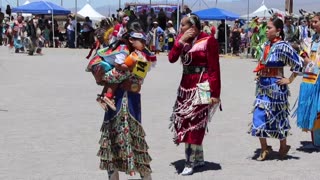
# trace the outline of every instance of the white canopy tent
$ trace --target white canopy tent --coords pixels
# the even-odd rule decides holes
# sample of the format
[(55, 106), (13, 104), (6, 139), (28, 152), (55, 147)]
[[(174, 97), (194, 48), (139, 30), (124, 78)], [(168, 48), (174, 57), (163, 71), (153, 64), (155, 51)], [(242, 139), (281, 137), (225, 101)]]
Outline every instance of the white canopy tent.
[[(249, 18), (257, 17), (261, 17), (261, 18), (265, 17), (268, 18), (272, 16), (269, 12), (269, 10), (273, 10), (273, 12), (278, 13), (284, 16), (285, 14), (286, 13), (278, 9), (274, 8), (267, 8), (263, 3), (259, 8), (250, 14), (249, 13)], [(248, 18), (248, 14), (240, 16), (242, 18), (246, 18), (244, 19)]]
[(96, 21), (100, 21), (105, 18), (106, 18), (106, 17), (102, 15), (95, 10), (94, 9), (88, 2), (82, 9), (77, 12), (77, 14), (81, 15), (82, 17), (86, 17), (88, 16), (91, 20)]

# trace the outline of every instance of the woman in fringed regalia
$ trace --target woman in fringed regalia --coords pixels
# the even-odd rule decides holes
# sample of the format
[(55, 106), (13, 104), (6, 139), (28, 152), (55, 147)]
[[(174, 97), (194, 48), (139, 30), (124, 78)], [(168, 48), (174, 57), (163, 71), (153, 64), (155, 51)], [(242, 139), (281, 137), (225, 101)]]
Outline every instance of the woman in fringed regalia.
[[(138, 79), (134, 69), (130, 77), (119, 85), (117, 89), (114, 93), (115, 97), (114, 98), (116, 109), (116, 111), (107, 110), (101, 130), (102, 134), (99, 142), (100, 148), (97, 155), (99, 156), (101, 161), (100, 166), (101, 170), (107, 170), (109, 175), (109, 180), (115, 180), (119, 179), (119, 171), (125, 172), (126, 174), (133, 175), (137, 172), (139, 173), (143, 180), (151, 180), (151, 172), (150, 164), (151, 158), (148, 152), (148, 146), (145, 140), (145, 132), (141, 124), (141, 97), (140, 92), (142, 81), (140, 77)], [(143, 52), (145, 45), (145, 36), (140, 26), (139, 28), (137, 23), (133, 23), (129, 26), (127, 35), (129, 35), (128, 40), (126, 40), (128, 48), (130, 49), (130, 53), (135, 53), (139, 54), (139, 59), (136, 67), (138, 67), (145, 72), (148, 72), (150, 65), (147, 65), (148, 59), (153, 55), (148, 55)], [(108, 83), (112, 83), (109, 80)]]
[(301, 128), (306, 131), (311, 131), (313, 145), (319, 147), (320, 147), (320, 85), (319, 75), (320, 59), (320, 36), (319, 38), (320, 30), (320, 13), (316, 13), (312, 20), (312, 26), (316, 33), (313, 37), (311, 42), (306, 39), (302, 42), (302, 46), (304, 50), (301, 56), (305, 58), (306, 64), (307, 64), (303, 76), (303, 80), (300, 86), (300, 90), (299, 101), (297, 111), (297, 125)]
[[(220, 101), (220, 91), (221, 87), (220, 80), (219, 51), (219, 47), (217, 41), (213, 36), (209, 36), (201, 31), (200, 19), (195, 15), (188, 15), (181, 20), (180, 33), (176, 40), (172, 49), (169, 54), (169, 61), (174, 64), (181, 56), (181, 61), (183, 65), (183, 72), (182, 77), (178, 91), (178, 95), (171, 118), (171, 128), (174, 133), (174, 141), (176, 144), (185, 143), (185, 147), (186, 163), (182, 175), (192, 175), (194, 168), (204, 165), (203, 149), (202, 144), (206, 129), (209, 121)], [(201, 83), (207, 81), (209, 82), (212, 104), (200, 104), (195, 103), (195, 95), (197, 88), (197, 83)]]
[[(303, 60), (291, 46), (286, 42), (282, 40), (284, 38), (283, 27), (283, 21), (275, 16), (267, 24), (267, 32), (266, 32), (268, 40), (264, 45), (263, 52), (258, 65), (254, 71), (258, 74), (257, 81), (257, 86), (256, 99), (254, 103), (253, 118), (250, 131), (251, 135), (259, 138), (261, 147), (261, 153), (257, 160), (262, 161), (268, 158), (268, 156), (272, 150), (272, 147), (267, 144), (267, 138), (274, 138), (280, 140), (280, 147), (279, 151), (280, 159), (285, 158), (290, 148), (287, 144), (286, 138), (289, 134), (290, 126), (288, 117), (290, 113), (288, 97), (290, 95), (288, 86), (298, 74), (302, 72), (303, 66)], [(284, 78), (284, 66), (290, 65), (293, 72), (289, 78)]]

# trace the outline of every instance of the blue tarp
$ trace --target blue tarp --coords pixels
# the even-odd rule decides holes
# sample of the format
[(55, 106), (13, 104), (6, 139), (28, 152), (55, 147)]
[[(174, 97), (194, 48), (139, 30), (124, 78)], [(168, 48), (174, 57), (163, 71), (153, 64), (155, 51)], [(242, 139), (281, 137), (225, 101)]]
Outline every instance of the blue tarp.
[(66, 15), (71, 13), (71, 11), (64, 8), (53, 3), (46, 1), (38, 1), (36, 2), (32, 2), (28, 4), (17, 7), (12, 9), (12, 12), (18, 13), (22, 13), (41, 14), (52, 14), (53, 11), (53, 15)]
[(194, 12), (201, 20), (235, 20), (239, 18), (240, 17), (239, 15), (222, 9), (216, 8), (211, 8), (207, 9)]

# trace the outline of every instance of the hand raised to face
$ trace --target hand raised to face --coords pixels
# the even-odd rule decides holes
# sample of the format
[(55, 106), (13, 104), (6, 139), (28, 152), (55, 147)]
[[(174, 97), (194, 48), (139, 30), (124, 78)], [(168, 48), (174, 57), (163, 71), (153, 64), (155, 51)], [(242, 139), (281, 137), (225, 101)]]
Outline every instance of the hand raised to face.
[(185, 43), (186, 42), (190, 39), (194, 38), (195, 36), (196, 38), (196, 33), (195, 29), (191, 27), (190, 29), (189, 27), (189, 29), (185, 31), (180, 40)]

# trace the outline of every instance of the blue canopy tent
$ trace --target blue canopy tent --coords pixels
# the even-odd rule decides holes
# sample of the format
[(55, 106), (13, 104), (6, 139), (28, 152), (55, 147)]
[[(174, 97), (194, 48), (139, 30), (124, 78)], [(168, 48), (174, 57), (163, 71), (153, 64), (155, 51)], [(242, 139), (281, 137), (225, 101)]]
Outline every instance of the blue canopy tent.
[(20, 6), (17, 7), (12, 9), (12, 12), (21, 13), (42, 14), (46, 14), (61, 15), (66, 15), (71, 13), (71, 11), (64, 8), (51, 2), (45, 1), (38, 1), (36, 2), (32, 2), (28, 4)]
[(240, 15), (227, 11), (223, 9), (215, 8), (210, 8), (208, 9), (202, 10), (194, 12), (201, 20), (235, 20), (239, 18), (240, 16)]
[[(46, 1), (38, 1), (36, 2), (32, 2), (28, 4), (20, 6), (17, 7), (12, 9), (12, 12), (18, 13), (22, 13), (41, 14), (48, 14), (52, 15), (52, 21), (53, 22), (54, 22), (54, 20), (53, 16), (56, 15), (67, 15), (71, 13), (71, 11), (64, 8), (60, 6), (50, 2)], [(55, 41), (53, 41), (53, 44), (55, 48)], [(54, 32), (53, 30), (53, 37), (55, 37)], [(54, 30), (54, 23), (53, 23), (52, 22), (53, 27)]]
[[(222, 9), (216, 8), (210, 8), (208, 9), (202, 10), (194, 12), (201, 20), (235, 20), (239, 18), (241, 16), (239, 15)], [(225, 53), (227, 53), (227, 43), (225, 43)], [(227, 40), (227, 31), (225, 31), (225, 40)], [(227, 29), (226, 24), (225, 22), (225, 29)]]

